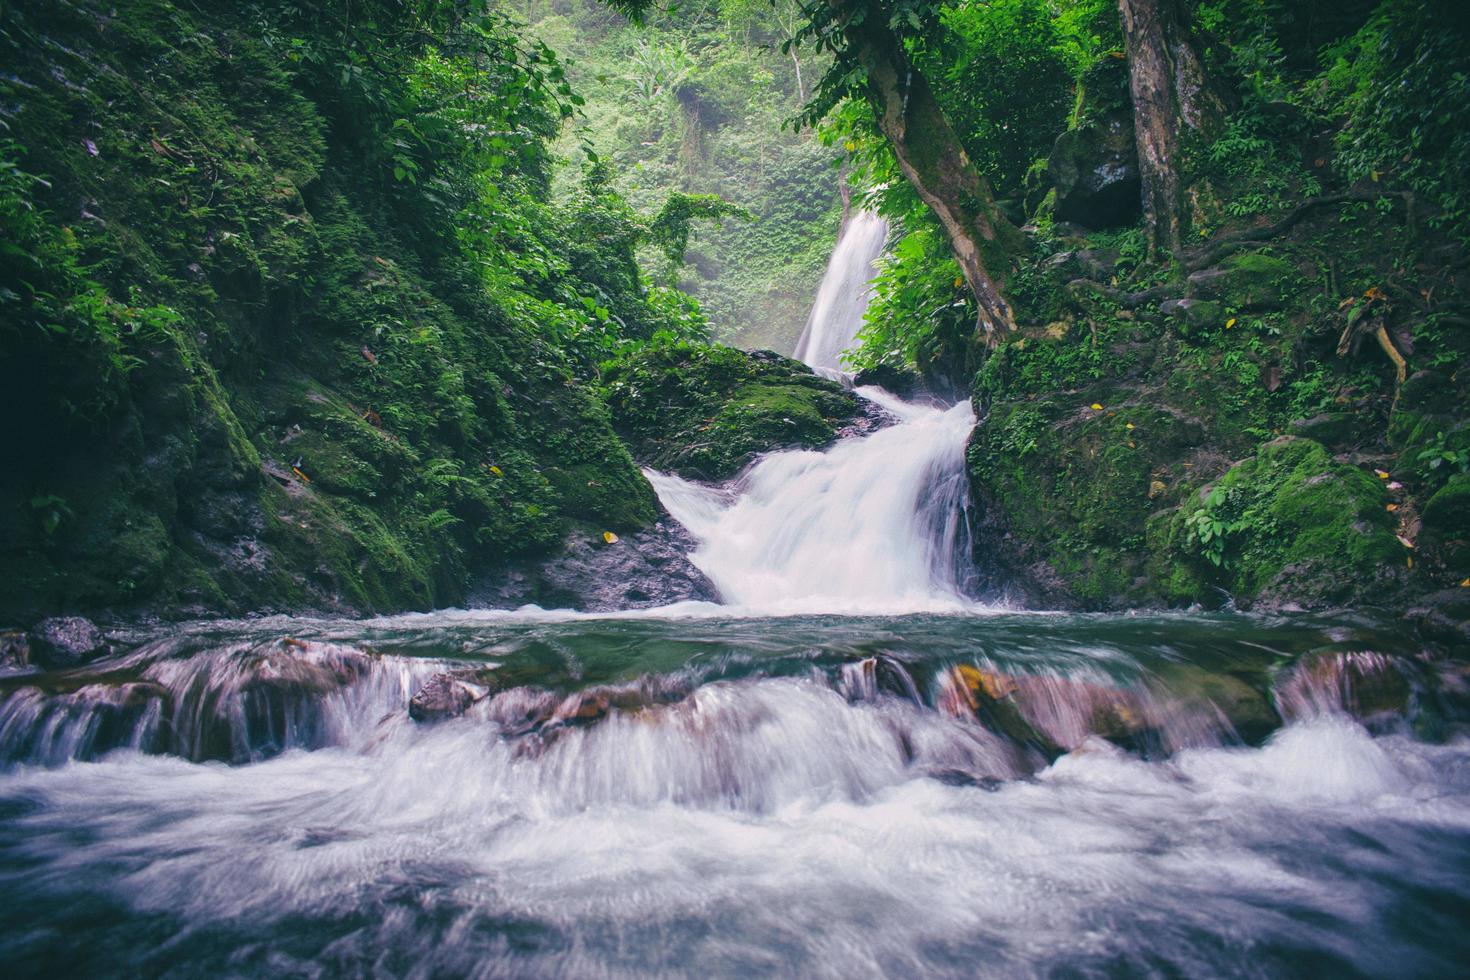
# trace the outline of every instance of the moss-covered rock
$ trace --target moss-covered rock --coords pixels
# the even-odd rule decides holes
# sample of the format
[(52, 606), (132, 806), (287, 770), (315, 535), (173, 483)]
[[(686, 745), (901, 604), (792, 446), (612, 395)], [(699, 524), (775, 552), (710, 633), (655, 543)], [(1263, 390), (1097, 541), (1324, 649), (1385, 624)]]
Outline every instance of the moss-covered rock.
[(796, 361), (770, 352), (749, 353), (716, 345), (680, 344), (649, 348), (611, 367), (603, 376), (614, 426), (639, 460), (656, 468), (699, 479), (720, 480), (734, 476), (758, 454), (780, 448), (819, 447), (833, 441), (840, 427), (856, 418), (862, 410), (857, 397)]
[(1154, 597), (1145, 573), (1149, 516), (1170, 504), (1189, 471), (1184, 464), (1191, 449), (1205, 438), (1199, 422), (1119, 389), (1102, 386), (1065, 396), (993, 405), (973, 436), (967, 452), (968, 474), (981, 525), (977, 554), (987, 566), (1022, 577), (1044, 600), (1102, 608), (1144, 603)]
[(1263, 445), (1253, 457), (1239, 463), (1179, 509), (1174, 543), (1187, 552), (1178, 559), (1212, 567), (1208, 578), (1229, 592), (1241, 606), (1293, 604), (1316, 608), (1388, 599), (1399, 586), (1407, 565), (1405, 547), (1397, 540), (1382, 481), (1366, 470), (1338, 462), (1318, 443), (1297, 437), (1283, 437)]
[(1285, 303), (1292, 285), (1298, 274), (1294, 266), (1284, 259), (1259, 253), (1243, 253), (1229, 257), (1220, 266), (1195, 272), (1188, 277), (1191, 296), (1220, 302), (1230, 311), (1258, 310), (1279, 308)]

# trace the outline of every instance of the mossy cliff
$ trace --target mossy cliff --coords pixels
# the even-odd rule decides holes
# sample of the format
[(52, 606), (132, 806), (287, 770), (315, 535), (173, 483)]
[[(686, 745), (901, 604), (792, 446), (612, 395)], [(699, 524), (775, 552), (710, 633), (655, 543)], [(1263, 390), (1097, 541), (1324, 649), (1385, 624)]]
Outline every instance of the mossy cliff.
[[(1470, 340), (1456, 311), (1464, 301), (1459, 247), (1413, 222), (1400, 199), (1363, 192), (1361, 199), (1307, 209), (1289, 232), (1239, 251), (1219, 244), (1252, 234), (1236, 225), (1198, 247), (1202, 267), (1185, 278), (1154, 277), (1130, 255), (1131, 233), (1037, 234), (1022, 275), (1031, 325), (992, 352), (975, 380), (974, 399), (980, 420), (968, 453), (980, 558), (995, 580), (1050, 604), (1096, 608), (1233, 601), (1244, 607), (1373, 605), (1403, 606), (1418, 596), (1456, 587), (1470, 572), (1463, 469), (1470, 458), (1464, 363)], [(1378, 327), (1409, 358), (1403, 382), (1375, 331)]]
[[(0, 618), (25, 618), (63, 611), (186, 613), (318, 608), (370, 611), (460, 602), (471, 569), (554, 546), (576, 522), (616, 531), (640, 528), (657, 519), (656, 498), (611, 428), (605, 406), (575, 380), (572, 363), (543, 337), (555, 318), (592, 322), (576, 295), (596, 292), (560, 270), (477, 265), (448, 216), (407, 219), (403, 195), (432, 193), (405, 180), (405, 169), (433, 162), (386, 158), (349, 85), (354, 73), (372, 75), (372, 59), (322, 72), (313, 62), (315, 34), (288, 19), (295, 7), (126, 2), (7, 5), (0, 42), (7, 107), (0, 190), (7, 241), (0, 292), (5, 471), (0, 486)], [(546, 239), (517, 245), (534, 259)], [(502, 223), (502, 240), (523, 233)]]

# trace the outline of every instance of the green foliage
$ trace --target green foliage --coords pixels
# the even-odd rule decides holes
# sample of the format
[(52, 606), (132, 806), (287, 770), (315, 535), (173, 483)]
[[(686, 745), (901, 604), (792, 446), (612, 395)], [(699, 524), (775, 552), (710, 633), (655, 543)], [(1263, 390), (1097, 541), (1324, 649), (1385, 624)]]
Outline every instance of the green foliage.
[(962, 364), (974, 329), (974, 305), (942, 233), (936, 227), (926, 226), (905, 235), (887, 256), (878, 261), (879, 273), (873, 284), (873, 295), (858, 337), (860, 346), (847, 357), (850, 368), (859, 369), (888, 365), (950, 368), (957, 356)]
[(1329, 48), (1324, 59), (1326, 67), (1313, 94), (1319, 106), (1347, 114), (1347, 122), (1338, 135), (1339, 165), (1352, 179), (1382, 181), (1392, 177), (1427, 197), (1438, 209), (1435, 221), (1465, 242), (1470, 242), (1470, 9), (1455, 0), (1383, 0), (1371, 20), (1352, 37)]

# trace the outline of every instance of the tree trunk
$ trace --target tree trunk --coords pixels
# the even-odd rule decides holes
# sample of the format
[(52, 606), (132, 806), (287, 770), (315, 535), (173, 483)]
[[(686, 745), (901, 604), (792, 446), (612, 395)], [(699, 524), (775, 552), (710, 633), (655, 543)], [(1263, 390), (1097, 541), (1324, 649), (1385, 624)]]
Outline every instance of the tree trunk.
[(827, 0), (839, 17), (849, 50), (866, 72), (868, 92), (880, 128), (892, 145), (902, 173), (942, 224), (967, 284), (978, 302), (978, 328), (987, 335), (1000, 335), (1014, 330), (1014, 316), (1003, 294), (1006, 273), (1022, 243), (1020, 233), (999, 210), (988, 185), (968, 157), (923, 76), (910, 63), (899, 39), (887, 25), (887, 17), (875, 7), (868, 8), (866, 17), (854, 22), (852, 0)]
[(1145, 219), (1149, 234), (1151, 258), (1166, 256), (1182, 269), (1184, 239), (1192, 217), (1184, 186), (1182, 138), (1185, 133), (1207, 131), (1223, 115), (1223, 105), (1206, 84), (1202, 62), (1188, 38), (1177, 0), (1119, 0), (1130, 78)]

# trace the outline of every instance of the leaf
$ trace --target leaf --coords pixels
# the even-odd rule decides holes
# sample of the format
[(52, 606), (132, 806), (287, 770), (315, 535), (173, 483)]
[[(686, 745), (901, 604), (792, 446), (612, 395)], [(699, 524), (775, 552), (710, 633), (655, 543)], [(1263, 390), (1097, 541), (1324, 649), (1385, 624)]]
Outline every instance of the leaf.
[(1232, 329), (1238, 320), (1232, 316), (1225, 324), (1225, 329)]
[(1381, 480), (1388, 480), (1390, 475), (1387, 471), (1375, 469), (1374, 472), (1377, 477)]
[(496, 476), (500, 477), (504, 475), (502, 470), (498, 466), (492, 465), (489, 467), (489, 471)]
[(1386, 510), (1389, 512), (1395, 512), (1399, 509), (1399, 505), (1395, 503), (1390, 503), (1386, 505)]
[(612, 544), (618, 542), (619, 538), (616, 534), (610, 531), (604, 531), (602, 535), (604, 541), (608, 544)]
[(1131, 431), (1135, 429), (1135, 425), (1131, 422), (1127, 422), (1125, 426), (1127, 430)]
[(1094, 403), (1089, 407), (1095, 411), (1101, 411), (1105, 408), (1101, 403)]

